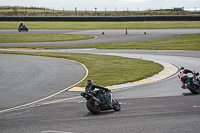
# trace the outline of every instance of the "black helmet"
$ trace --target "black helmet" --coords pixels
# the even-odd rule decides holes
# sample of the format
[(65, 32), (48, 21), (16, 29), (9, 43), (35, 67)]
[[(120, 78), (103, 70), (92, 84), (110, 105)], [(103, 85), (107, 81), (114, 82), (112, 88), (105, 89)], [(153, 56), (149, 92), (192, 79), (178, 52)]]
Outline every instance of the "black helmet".
[(185, 68), (184, 67), (180, 67), (180, 70), (184, 70)]
[(91, 80), (87, 80), (86, 86), (85, 87), (85, 91), (87, 91), (91, 90), (92, 84), (93, 86), (93, 81)]
[(91, 85), (89, 86), (93, 85), (93, 81), (91, 80), (87, 80), (87, 85)]
[(195, 76), (199, 76), (199, 72), (193, 72)]

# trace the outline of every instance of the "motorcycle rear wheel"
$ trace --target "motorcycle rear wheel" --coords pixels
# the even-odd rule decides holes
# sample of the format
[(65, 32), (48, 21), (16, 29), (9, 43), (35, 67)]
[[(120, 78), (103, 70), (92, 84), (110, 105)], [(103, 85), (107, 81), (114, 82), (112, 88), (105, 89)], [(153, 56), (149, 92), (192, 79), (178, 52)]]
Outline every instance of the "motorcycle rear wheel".
[(113, 99), (113, 110), (118, 111), (120, 111), (121, 107), (119, 103), (116, 99)]
[(86, 106), (87, 108), (91, 113), (95, 114), (99, 114), (101, 110), (100, 106), (99, 105), (97, 106), (94, 105), (95, 101), (93, 99), (89, 99), (88, 101), (87, 99)]
[(187, 84), (187, 88), (194, 94), (199, 94), (199, 89), (196, 85), (192, 85), (190, 82)]

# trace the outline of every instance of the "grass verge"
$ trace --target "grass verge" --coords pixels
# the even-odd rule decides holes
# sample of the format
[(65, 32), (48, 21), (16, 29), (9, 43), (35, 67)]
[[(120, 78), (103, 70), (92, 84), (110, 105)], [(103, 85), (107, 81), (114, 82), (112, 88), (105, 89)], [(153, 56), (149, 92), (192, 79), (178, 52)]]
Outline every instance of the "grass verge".
[[(23, 23), (31, 30), (32, 29), (75, 29), (103, 29), (101, 28), (108, 29), (127, 29), (125, 28), (132, 29), (145, 29), (143, 28), (150, 29), (179, 29), (196, 28), (200, 28), (200, 21), (142, 21), (134, 22), (136, 21), (126, 22), (53, 22), (39, 21), (35, 22), (27, 21)], [(8, 21), (2, 21), (0, 27), (0, 29), (17, 29), (17, 27), (20, 23), (20, 21), (16, 21), (12, 22)]]
[(83, 40), (95, 38), (93, 36), (85, 35), (69, 34), (49, 34), (33, 33), (0, 33), (0, 43), (15, 43), (32, 42), (51, 42), (66, 41)]
[[(113, 56), (101, 55), (86, 54), (70, 53), (40, 53), (18, 52), (14, 52), (0, 51), (0, 54), (18, 54), (22, 55), (41, 56), (58, 58), (62, 58), (71, 60), (75, 60), (82, 63), (86, 65), (86, 66), (89, 70), (89, 74), (86, 80), (88, 79), (92, 79), (95, 83), (96, 84), (103, 86), (107, 86), (112, 85), (124, 83), (136, 81), (149, 77), (155, 74), (160, 72), (163, 68), (161, 65), (150, 61), (147, 61), (138, 59), (134, 59), (122, 57)], [(86, 81), (81, 82), (78, 86), (82, 87), (85, 85)]]
[(100, 44), (90, 44), (82, 46), (81, 45), (69, 46), (67, 47), (75, 48), (82, 47), (89, 48), (106, 49), (139, 49), (156, 50), (195, 50), (199, 51), (200, 49), (200, 34), (189, 34), (185, 35), (181, 35), (176, 37), (164, 39), (154, 40), (145, 41), (131, 42), (114, 43)]

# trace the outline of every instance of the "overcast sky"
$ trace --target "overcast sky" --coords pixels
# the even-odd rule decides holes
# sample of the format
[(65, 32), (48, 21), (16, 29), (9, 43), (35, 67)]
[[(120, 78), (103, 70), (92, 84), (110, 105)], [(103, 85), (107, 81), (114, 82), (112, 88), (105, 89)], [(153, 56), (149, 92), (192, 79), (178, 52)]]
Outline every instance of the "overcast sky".
[(139, 10), (139, 11), (143, 10), (154, 9), (170, 9), (176, 7), (183, 7), (186, 9), (195, 9), (200, 10), (200, 0), (0, 0), (0, 5), (3, 6), (11, 6), (36, 7), (47, 7), (45, 8), (64, 10), (74, 10), (76, 6), (77, 10), (87, 10), (94, 11), (96, 6), (98, 12), (99, 11), (106, 11), (104, 10), (111, 11), (116, 11), (114, 10), (121, 11), (126, 11), (127, 9), (130, 11), (135, 11)]

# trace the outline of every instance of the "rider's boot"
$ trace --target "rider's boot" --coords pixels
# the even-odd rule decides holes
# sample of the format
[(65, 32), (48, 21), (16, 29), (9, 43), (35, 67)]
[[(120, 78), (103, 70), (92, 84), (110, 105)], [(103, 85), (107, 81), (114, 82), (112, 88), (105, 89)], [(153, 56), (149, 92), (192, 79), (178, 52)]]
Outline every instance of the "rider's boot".
[(186, 89), (186, 86), (184, 85), (181, 86), (182, 89)]

